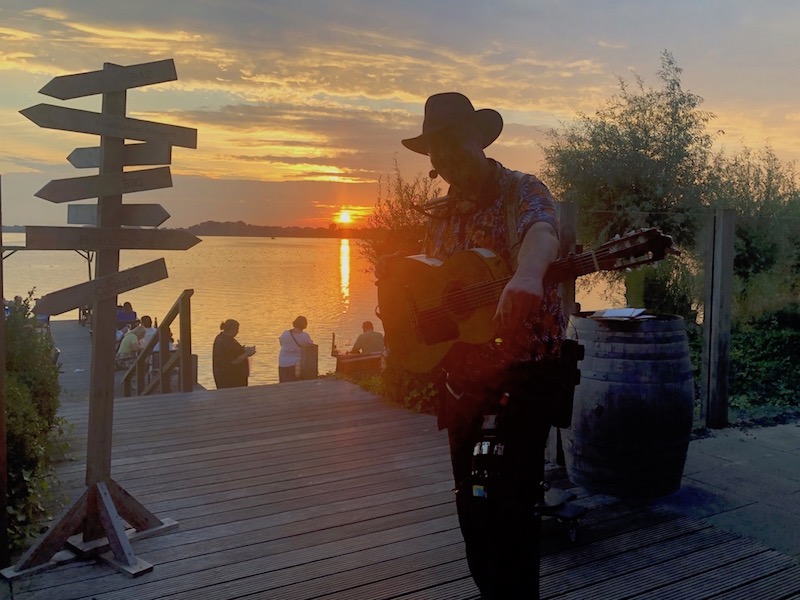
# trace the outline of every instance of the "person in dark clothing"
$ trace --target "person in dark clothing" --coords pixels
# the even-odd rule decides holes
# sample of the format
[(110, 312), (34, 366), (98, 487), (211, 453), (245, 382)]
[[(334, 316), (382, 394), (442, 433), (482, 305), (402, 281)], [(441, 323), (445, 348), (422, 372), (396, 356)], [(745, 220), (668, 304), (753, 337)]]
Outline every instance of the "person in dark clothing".
[(127, 326), (130, 330), (138, 324), (137, 313), (133, 310), (130, 302), (126, 302), (121, 306), (117, 306), (117, 330), (121, 330)]
[(213, 375), (217, 389), (248, 386), (249, 366), (248, 357), (255, 355), (255, 346), (247, 347), (243, 346), (235, 339), (238, 334), (240, 325), (236, 320), (229, 319), (220, 324), (220, 332), (214, 340), (212, 357)]
[[(469, 569), (483, 599), (539, 599), (539, 521), (534, 508), (542, 496), (545, 442), (564, 385), (557, 368), (566, 326), (556, 285), (545, 281), (545, 273), (559, 253), (559, 221), (555, 202), (546, 186), (535, 176), (511, 170), (486, 156), (484, 150), (501, 134), (503, 121), (499, 113), (490, 109), (475, 110), (467, 97), (457, 93), (441, 93), (427, 98), (421, 136), (402, 140), (404, 147), (431, 158), (431, 177), (440, 176), (450, 185), (447, 196), (428, 202), (425, 207), (430, 217), (423, 249), (426, 256), (446, 262), (453, 254), (467, 251), (499, 257), (511, 275), (502, 290), (498, 289), (493, 321), (496, 334), (484, 343), (455, 343), (439, 366), (446, 374), (446, 385), (440, 386), (439, 428), (447, 428), (456, 492), (456, 507)], [(393, 342), (384, 322), (390, 358)], [(496, 440), (487, 442), (488, 428)]]

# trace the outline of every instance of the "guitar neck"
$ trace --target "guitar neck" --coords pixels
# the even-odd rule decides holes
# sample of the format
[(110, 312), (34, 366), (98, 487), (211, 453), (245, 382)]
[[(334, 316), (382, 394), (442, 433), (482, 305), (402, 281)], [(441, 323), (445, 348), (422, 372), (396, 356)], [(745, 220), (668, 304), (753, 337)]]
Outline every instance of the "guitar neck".
[[(543, 280), (547, 284), (558, 283), (599, 271), (612, 271), (645, 264), (662, 259), (665, 254), (673, 252), (671, 237), (662, 235), (656, 228), (632, 233), (604, 244), (596, 250), (584, 252), (580, 254), (557, 260), (550, 265)], [(506, 284), (511, 280), (512, 276), (505, 276), (489, 281), (477, 282), (462, 288), (456, 296), (469, 297), (468, 303), (473, 306), (480, 306), (498, 299)]]
[[(598, 262), (604, 257), (604, 252), (602, 249), (596, 252), (585, 252), (581, 254), (567, 258), (556, 260), (550, 265), (545, 275), (544, 280), (545, 284), (561, 283), (581, 276), (604, 270)], [(487, 283), (490, 286), (501, 289), (511, 280), (512, 276), (506, 276)]]
[[(603, 248), (595, 252), (586, 252), (566, 258), (557, 260), (549, 266), (544, 279), (545, 284), (559, 283), (601, 270), (599, 262), (608, 253)], [(508, 282), (511, 280), (512, 276), (505, 276), (489, 281), (479, 282), (464, 287), (461, 291), (461, 296), (468, 297), (470, 306), (479, 306), (484, 303), (497, 300)]]
[(602, 249), (596, 252), (585, 252), (579, 255), (557, 260), (551, 264), (546, 273), (544, 279), (545, 283), (558, 283), (602, 270), (599, 263), (603, 256), (604, 251)]

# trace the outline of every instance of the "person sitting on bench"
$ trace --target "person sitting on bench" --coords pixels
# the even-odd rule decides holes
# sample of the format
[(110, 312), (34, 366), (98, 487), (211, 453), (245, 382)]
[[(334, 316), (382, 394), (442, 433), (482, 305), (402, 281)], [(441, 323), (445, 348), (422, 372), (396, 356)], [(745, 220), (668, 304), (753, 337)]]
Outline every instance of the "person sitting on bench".
[(119, 345), (116, 357), (116, 369), (126, 369), (130, 367), (136, 359), (141, 349), (142, 341), (146, 332), (146, 328), (140, 325), (126, 333)]
[(370, 321), (365, 321), (362, 325), (363, 333), (358, 336), (350, 354), (370, 354), (383, 352), (384, 348), (384, 337), (381, 333), (374, 331), (374, 324)]

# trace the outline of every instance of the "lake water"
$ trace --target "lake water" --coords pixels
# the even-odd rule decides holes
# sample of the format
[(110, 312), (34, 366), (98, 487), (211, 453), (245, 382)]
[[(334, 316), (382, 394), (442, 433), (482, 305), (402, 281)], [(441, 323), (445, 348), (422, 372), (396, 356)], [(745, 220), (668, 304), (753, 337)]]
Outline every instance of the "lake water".
[[(250, 385), (277, 383), (278, 337), (298, 315), (305, 315), (309, 322), (307, 331), (319, 346), (319, 370), (322, 374), (335, 370), (335, 359), (330, 356), (332, 334), (336, 334), (337, 346), (345, 350), (353, 344), (364, 320), (373, 320), (377, 330), (383, 331), (375, 314), (377, 296), (370, 265), (360, 254), (357, 241), (344, 239), (233, 237), (203, 237), (201, 243), (186, 251), (173, 252), (126, 250), (121, 251), (120, 269), (126, 269), (161, 257), (165, 258), (169, 275), (168, 279), (119, 295), (119, 303), (129, 301), (139, 316), (151, 315), (160, 321), (184, 289), (194, 289), (191, 304), (193, 353), (198, 355), (198, 383), (209, 389), (215, 389), (211, 368), (211, 349), (221, 321), (231, 318), (240, 322), (239, 343), (257, 346), (257, 353), (251, 360)], [(88, 281), (87, 260), (75, 251), (20, 251), (4, 260), (4, 296), (25, 295), (35, 287), (35, 297)], [(625, 305), (585, 286), (578, 290), (578, 300), (587, 310)], [(4, 246), (24, 246), (24, 234), (3, 233)], [(77, 319), (77, 310), (52, 317), (56, 319)], [(176, 321), (172, 329), (177, 334), (179, 325)]]

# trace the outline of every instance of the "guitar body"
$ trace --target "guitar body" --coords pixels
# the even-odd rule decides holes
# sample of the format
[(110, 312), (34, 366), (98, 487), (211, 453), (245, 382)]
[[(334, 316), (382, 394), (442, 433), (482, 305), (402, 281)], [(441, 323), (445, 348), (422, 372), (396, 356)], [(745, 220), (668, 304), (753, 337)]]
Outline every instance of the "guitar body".
[(438, 365), (456, 342), (480, 344), (490, 341), (495, 335), (494, 316), (499, 295), (508, 279), (508, 269), (499, 257), (487, 249), (477, 248), (454, 254), (444, 262), (421, 255), (388, 259), (386, 266), (386, 275), (378, 281), (378, 303), (387, 346), (392, 357), (398, 359), (405, 368), (413, 372), (428, 372)]
[[(494, 339), (496, 331), (493, 319), (501, 293), (511, 277), (507, 267), (494, 252), (480, 247), (454, 254), (444, 262), (421, 255), (409, 257), (386, 257), (382, 275), (378, 282), (379, 316), (383, 322), (386, 344), (392, 357), (411, 372), (427, 372), (438, 366), (456, 342), (471, 344), (483, 344)], [(616, 271), (651, 263), (678, 252), (672, 245), (672, 239), (653, 228), (632, 232), (604, 243), (598, 249), (560, 259), (550, 265), (544, 279), (546, 283), (557, 283), (598, 271)]]

